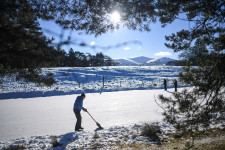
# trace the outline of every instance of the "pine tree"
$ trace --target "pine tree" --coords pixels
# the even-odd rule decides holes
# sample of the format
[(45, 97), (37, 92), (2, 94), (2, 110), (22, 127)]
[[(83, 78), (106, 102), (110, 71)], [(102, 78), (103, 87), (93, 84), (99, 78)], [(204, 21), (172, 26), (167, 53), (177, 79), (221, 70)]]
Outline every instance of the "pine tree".
[[(41, 29), (37, 20), (36, 11), (32, 6), (29, 1), (25, 0), (2, 0), (1, 3), (1, 11), (0, 16), (1, 20), (0, 29), (0, 42), (1, 40), (0, 49), (1, 54), (0, 57), (0, 70), (1, 76), (7, 76), (14, 75), (17, 80), (25, 79), (27, 83), (28, 82), (35, 82), (39, 84), (44, 84), (48, 80), (50, 76), (46, 77), (41, 74), (41, 67), (47, 67), (53, 65), (58, 61), (54, 57), (58, 55), (58, 53), (53, 46), (50, 46), (51, 40), (46, 38), (41, 31)], [(52, 80), (51, 83), (55, 83), (55, 80)]]
[(66, 53), (64, 49), (61, 49), (60, 45), (58, 45), (56, 46), (57, 54), (58, 55), (54, 56), (56, 58), (57, 62), (54, 66), (53, 64), (52, 67), (62, 67), (66, 66), (66, 60), (67, 58)]
[(100, 52), (101, 53), (97, 53), (95, 57), (95, 64), (93, 65), (98, 66), (104, 66), (104, 55)]
[[(184, 72), (180, 74), (180, 80), (185, 83), (192, 86), (189, 90), (186, 89), (179, 93), (174, 93), (172, 97), (168, 98), (161, 95), (160, 94), (159, 99), (164, 107), (164, 112), (165, 120), (176, 126), (180, 130), (184, 132), (190, 133), (194, 141), (194, 132), (200, 129), (198, 127), (206, 128), (215, 123), (223, 123), (225, 119), (224, 112), (225, 114), (225, 65), (225, 56), (224, 52), (225, 46), (225, 25), (225, 2), (222, 0), (204, 0), (190, 1), (168, 0), (158, 1), (157, 6), (159, 10), (158, 14), (161, 22), (165, 26), (177, 19), (179, 19), (190, 22), (191, 25), (189, 30), (182, 30), (165, 38), (168, 42), (164, 45), (172, 49), (176, 52), (182, 52), (181, 56), (185, 61), (186, 66), (184, 68)], [(179, 14), (186, 15), (186, 18), (179, 18)], [(192, 65), (196, 65), (198, 67), (193, 67)]]

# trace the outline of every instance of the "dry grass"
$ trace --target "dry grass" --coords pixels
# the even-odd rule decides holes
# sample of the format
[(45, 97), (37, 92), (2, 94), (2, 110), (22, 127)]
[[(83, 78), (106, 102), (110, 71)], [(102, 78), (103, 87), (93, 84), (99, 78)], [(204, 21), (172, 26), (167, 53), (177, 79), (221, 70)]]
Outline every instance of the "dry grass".
[(129, 144), (128, 145), (117, 143), (117, 145), (119, 148), (120, 149), (132, 149), (151, 150), (193, 150), (225, 150), (225, 132), (222, 130), (211, 132), (203, 136), (203, 134), (201, 134), (202, 136), (195, 140), (195, 142), (194, 147), (190, 148), (187, 147), (188, 144), (191, 140), (187, 138), (183, 139), (169, 139), (165, 140), (167, 141), (166, 143), (162, 143), (162, 145), (152, 145), (148, 143)]
[(194, 147), (189, 149), (185, 146), (186, 142), (184, 141), (182, 141), (178, 142), (159, 145), (153, 145), (146, 143), (131, 144), (127, 145), (123, 144), (118, 144), (116, 145), (120, 148), (118, 149), (132, 149), (149, 150), (185, 150), (225, 150), (225, 136), (221, 136), (221, 137), (214, 138), (210, 138), (198, 140), (196, 140), (195, 145)]
[(221, 136), (215, 137), (213, 137), (204, 138), (197, 140), (195, 146), (197, 149), (198, 150), (204, 150), (202, 149), (207, 150), (225, 150), (225, 135)]

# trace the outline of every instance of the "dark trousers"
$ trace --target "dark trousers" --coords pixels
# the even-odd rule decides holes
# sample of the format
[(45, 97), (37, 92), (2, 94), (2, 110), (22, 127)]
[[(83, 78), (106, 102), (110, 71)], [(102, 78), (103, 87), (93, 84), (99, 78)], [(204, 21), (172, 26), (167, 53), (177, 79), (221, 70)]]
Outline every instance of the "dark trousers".
[(164, 88), (167, 92), (167, 86), (168, 85), (164, 84)]
[(76, 117), (77, 121), (75, 125), (75, 130), (79, 130), (81, 128), (81, 124), (82, 118), (79, 110), (74, 110), (74, 113)]

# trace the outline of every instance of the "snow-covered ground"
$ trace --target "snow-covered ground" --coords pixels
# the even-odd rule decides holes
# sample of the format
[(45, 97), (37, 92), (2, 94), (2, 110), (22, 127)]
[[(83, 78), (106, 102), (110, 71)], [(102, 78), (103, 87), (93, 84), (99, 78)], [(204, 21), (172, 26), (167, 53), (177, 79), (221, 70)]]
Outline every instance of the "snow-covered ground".
[[(87, 95), (84, 101), (84, 105), (93, 116), (106, 130), (99, 131), (100, 136), (103, 146), (107, 148), (106, 143), (115, 142), (119, 140), (121, 134), (127, 134), (126, 142), (134, 142), (149, 140), (144, 137), (140, 137), (136, 138), (140, 131), (133, 128), (140, 128), (141, 123), (150, 122), (160, 122), (162, 118), (161, 113), (161, 109), (155, 102), (154, 98), (161, 94), (169, 97), (174, 90), (172, 81), (178, 78), (178, 73), (182, 71), (182, 67), (164, 66), (138, 66), (132, 67), (100, 67), (78, 68), (49, 68), (43, 69), (44, 74), (52, 72), (57, 83), (51, 87), (39, 87), (32, 83), (26, 84), (26, 82), (17, 82), (12, 79), (3, 79), (4, 84), (1, 88), (0, 99), (0, 149), (9, 145), (29, 145), (28, 148), (33, 149), (47, 149), (51, 147), (51, 141), (54, 136), (62, 143), (61, 148), (71, 149), (80, 147), (84, 144), (93, 142), (93, 137), (94, 131), (97, 127), (95, 123), (87, 113), (82, 112), (82, 125), (86, 132), (74, 133), (74, 127), (76, 120), (72, 109), (76, 97), (84, 91)], [(163, 80), (165, 77), (168, 81), (168, 91), (163, 91)], [(107, 135), (108, 138), (105, 141), (101, 138)], [(104, 88), (101, 80), (104, 76)], [(185, 86), (178, 81), (178, 86)], [(168, 128), (164, 124), (163, 129)]]
[[(111, 67), (98, 67), (76, 68), (72, 67), (68, 68), (47, 68), (43, 69), (43, 73), (46, 74), (49, 72), (53, 73), (57, 83), (51, 87), (41, 87), (31, 83), (27, 84), (26, 82), (16, 82), (13, 78), (9, 79), (11, 80), (3, 78), (3, 86), (0, 87), (0, 99), (41, 97), (65, 95), (78, 94), (82, 92), (88, 93), (92, 93), (104, 91), (121, 91), (143, 89), (156, 89), (163, 88), (163, 80), (165, 77), (168, 81), (168, 87), (173, 87), (173, 80), (178, 78), (178, 73), (183, 71), (182, 67), (172, 66), (117, 66)], [(178, 86), (180, 87), (184, 85), (178, 81)], [(104, 87), (102, 90), (103, 82), (103, 76), (104, 78)]]
[[(74, 133), (75, 117), (72, 110), (74, 101), (77, 95), (58, 96), (22, 99), (0, 100), (0, 142), (0, 149), (4, 146), (15, 144), (28, 145), (35, 149), (42, 149), (51, 146), (51, 140), (53, 136), (57, 136), (58, 140), (68, 144), (74, 148), (77, 146), (81, 146), (93, 140), (94, 130), (98, 127), (87, 113), (82, 112), (82, 122), (85, 132), (78, 133)], [(141, 131), (133, 132), (134, 124), (141, 124), (147, 122), (160, 122), (162, 118), (160, 112), (163, 110), (156, 104), (154, 99), (157, 95), (162, 94), (166, 96), (170, 96), (174, 89), (169, 89), (169, 91), (165, 91), (161, 89), (157, 89), (155, 90), (145, 90), (125, 91), (113, 92), (93, 93), (88, 93), (84, 101), (84, 105), (93, 116), (105, 129), (99, 133), (100, 137), (104, 137), (106, 133), (113, 142), (119, 139), (119, 136), (113, 134), (119, 134), (123, 132), (129, 136), (136, 135)], [(133, 138), (139, 141), (148, 140), (146, 137), (138, 137), (144, 139)], [(127, 142), (132, 142), (131, 137), (130, 141), (128, 136)], [(164, 130), (167, 126), (163, 126)]]
[[(141, 144), (145, 143), (152, 144), (157, 144), (148, 137), (144, 136), (140, 136), (141, 132), (142, 125), (136, 125), (129, 126), (123, 127), (125, 126), (115, 126), (108, 129), (98, 131), (94, 133), (89, 132), (85, 131), (77, 132), (70, 132), (62, 135), (56, 136), (51, 135), (39, 136), (33, 136), (29, 138), (19, 138), (15, 140), (11, 140), (7, 142), (3, 141), (0, 141), (0, 148), (2, 149), (6, 148), (11, 149), (21, 148), (25, 149), (44, 150), (62, 150), (67, 149), (65, 150), (84, 149), (120, 149), (119, 145), (126, 145), (126, 146), (134, 144)], [(162, 134), (158, 135), (163, 139), (175, 131), (170, 129), (172, 128), (166, 124), (157, 123), (155, 124), (162, 127)], [(53, 146), (53, 141), (57, 141), (55, 146)]]

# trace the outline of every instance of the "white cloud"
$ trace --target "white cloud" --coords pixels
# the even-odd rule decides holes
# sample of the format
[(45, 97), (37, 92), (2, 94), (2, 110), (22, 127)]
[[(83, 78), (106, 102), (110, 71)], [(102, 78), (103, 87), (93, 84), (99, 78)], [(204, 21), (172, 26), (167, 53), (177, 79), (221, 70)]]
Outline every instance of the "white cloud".
[(155, 53), (155, 56), (169, 56), (173, 55), (169, 52), (158, 52), (160, 53)]
[(137, 50), (141, 50), (142, 48), (142, 46), (138, 46), (137, 49)]
[(132, 48), (128, 47), (125, 47), (124, 50), (130, 50)]
[(95, 44), (95, 42), (93, 41), (89, 44), (92, 46), (96, 45)]

